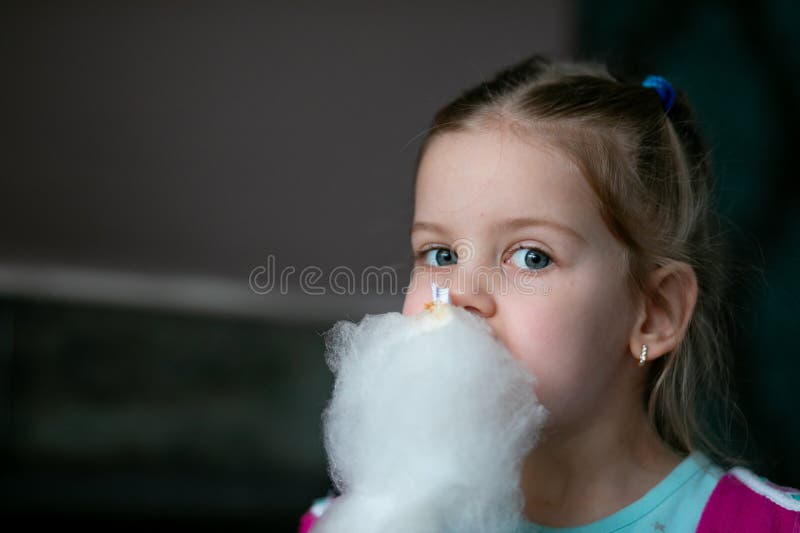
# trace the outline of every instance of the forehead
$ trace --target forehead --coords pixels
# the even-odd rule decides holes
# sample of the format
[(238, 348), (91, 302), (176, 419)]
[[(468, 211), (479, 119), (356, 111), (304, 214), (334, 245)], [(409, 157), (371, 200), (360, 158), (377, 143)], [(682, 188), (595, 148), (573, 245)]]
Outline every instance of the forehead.
[(476, 217), (491, 220), (535, 215), (553, 219), (566, 224), (572, 224), (578, 231), (601, 221), (594, 193), (575, 165), (556, 149), (533, 137), (522, 137), (505, 128), (470, 132), (450, 132), (433, 139), (420, 163), (416, 185), (415, 220), (447, 222), (454, 224), (474, 222)]

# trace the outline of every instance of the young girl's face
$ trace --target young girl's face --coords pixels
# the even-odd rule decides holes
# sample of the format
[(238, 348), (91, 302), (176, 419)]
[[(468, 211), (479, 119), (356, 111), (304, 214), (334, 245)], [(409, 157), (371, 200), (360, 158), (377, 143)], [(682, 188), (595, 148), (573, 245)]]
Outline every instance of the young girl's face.
[(506, 128), (476, 132), (446, 133), (432, 141), (420, 164), (417, 177), (414, 220), (410, 241), (417, 256), (402, 314), (418, 314), (431, 299), (431, 281), (450, 288), (450, 301), (484, 317), (497, 337), (538, 378), (536, 393), (550, 413), (549, 426), (580, 426), (587, 416), (596, 416), (616, 398), (621, 400), (625, 377), (637, 366), (628, 346), (637, 311), (626, 290), (623, 248), (602, 222), (594, 194), (587, 182), (563, 155), (529, 137), (522, 138)]

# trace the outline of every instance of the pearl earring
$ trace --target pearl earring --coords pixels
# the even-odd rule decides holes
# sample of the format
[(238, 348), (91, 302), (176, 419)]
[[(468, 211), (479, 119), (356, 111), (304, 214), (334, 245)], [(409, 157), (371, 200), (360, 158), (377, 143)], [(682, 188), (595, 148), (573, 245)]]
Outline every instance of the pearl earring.
[(646, 344), (642, 344), (642, 348), (639, 360), (639, 366), (641, 367), (645, 366), (645, 364), (647, 356), (647, 346)]

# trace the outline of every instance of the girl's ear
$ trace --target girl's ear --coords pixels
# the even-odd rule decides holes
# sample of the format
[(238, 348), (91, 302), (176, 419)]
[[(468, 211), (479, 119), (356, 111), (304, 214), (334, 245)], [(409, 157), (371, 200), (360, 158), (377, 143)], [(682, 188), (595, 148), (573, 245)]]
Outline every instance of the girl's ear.
[(698, 290), (696, 276), (692, 267), (686, 263), (674, 261), (653, 270), (648, 277), (647, 291), (640, 302), (640, 313), (631, 335), (630, 346), (631, 353), (638, 360), (643, 344), (647, 344), (647, 361), (652, 360), (672, 351), (684, 337), (696, 303)]

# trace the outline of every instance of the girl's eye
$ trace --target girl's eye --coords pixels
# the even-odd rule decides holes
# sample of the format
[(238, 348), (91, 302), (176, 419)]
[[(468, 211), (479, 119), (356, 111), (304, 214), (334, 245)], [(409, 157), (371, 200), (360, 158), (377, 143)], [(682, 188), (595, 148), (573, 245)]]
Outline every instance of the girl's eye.
[(428, 265), (440, 267), (456, 263), (457, 259), (456, 253), (446, 248), (433, 248), (424, 251), (419, 255), (422, 255), (426, 264)]
[(536, 248), (524, 247), (516, 250), (512, 255), (510, 259), (518, 266), (523, 269), (540, 270), (548, 266), (551, 262), (551, 258), (543, 251)]

